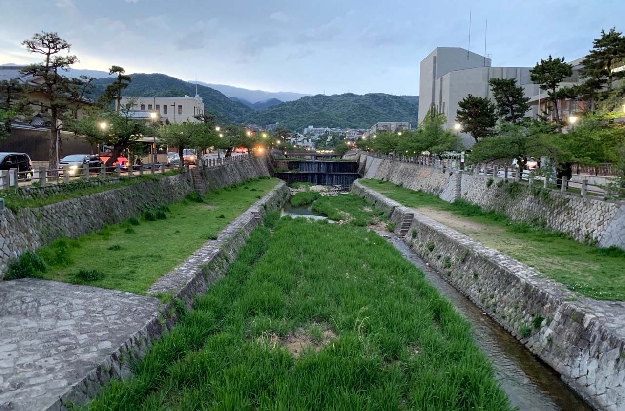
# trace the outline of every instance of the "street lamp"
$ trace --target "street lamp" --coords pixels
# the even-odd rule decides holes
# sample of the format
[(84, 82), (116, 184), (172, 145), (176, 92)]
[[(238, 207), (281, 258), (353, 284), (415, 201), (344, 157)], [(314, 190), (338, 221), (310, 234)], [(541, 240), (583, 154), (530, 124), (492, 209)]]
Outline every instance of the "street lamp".
[(575, 124), (578, 118), (575, 116), (570, 116), (569, 119), (570, 124), (574, 127)]
[(106, 130), (107, 126), (107, 123), (106, 122), (102, 122), (101, 121), (100, 126), (102, 130)]
[(265, 138), (267, 137), (267, 133), (262, 133), (262, 137)]
[(153, 131), (153, 163), (157, 163), (156, 138), (155, 136), (156, 134), (155, 122), (157, 118), (157, 113), (155, 112), (151, 112), (150, 115), (151, 121), (152, 119)]
[(459, 146), (458, 147), (459, 141), (459, 133), (462, 126), (458, 123), (455, 123), (454, 126), (454, 128), (456, 132), (456, 146), (455, 151), (458, 152)]
[(219, 126), (216, 126), (215, 129), (218, 133), (221, 129)]

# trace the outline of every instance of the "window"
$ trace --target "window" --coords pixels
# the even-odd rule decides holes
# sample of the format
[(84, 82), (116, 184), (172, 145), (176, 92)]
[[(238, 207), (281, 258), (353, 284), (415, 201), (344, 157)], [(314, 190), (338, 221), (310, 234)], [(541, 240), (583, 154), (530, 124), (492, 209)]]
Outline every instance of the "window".
[(148, 104), (148, 111), (152, 111), (153, 110), (153, 106), (152, 104)]
[(155, 110), (158, 112), (160, 112), (160, 105), (156, 105), (155, 108), (156, 106)]
[(140, 106), (140, 110), (143, 111), (145, 111), (145, 104), (141, 104)]
[(178, 105), (178, 114), (181, 115), (182, 115), (182, 105)]
[(169, 106), (165, 105), (163, 107), (163, 114), (166, 115), (167, 115), (167, 111), (168, 107)]

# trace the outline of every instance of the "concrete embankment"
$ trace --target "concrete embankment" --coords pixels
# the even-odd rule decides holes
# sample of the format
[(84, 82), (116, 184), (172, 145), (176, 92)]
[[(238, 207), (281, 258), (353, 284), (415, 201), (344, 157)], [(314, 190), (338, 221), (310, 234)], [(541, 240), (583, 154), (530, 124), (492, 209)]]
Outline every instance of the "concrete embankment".
[(355, 181), (352, 192), (363, 197), (385, 211), (392, 221), (396, 222), (397, 232), (409, 224), (404, 240), (416, 253), (443, 274), (443, 278), (461, 292), (526, 346), (532, 352), (559, 373), (564, 381), (596, 408), (615, 411), (625, 409), (625, 303), (598, 301), (573, 293), (557, 282), (545, 278), (538, 271), (449, 228), (366, 187)]
[(203, 190), (224, 187), (253, 178), (270, 175), (267, 157), (251, 158), (243, 161), (235, 161), (214, 167), (202, 169), (193, 169), (191, 173), (187, 173), (140, 182), (132, 185), (72, 199), (36, 208), (21, 208), (15, 213), (8, 208), (0, 216), (0, 281), (4, 275), (9, 262), (28, 250), (34, 251), (61, 237), (75, 238), (98, 230), (108, 224), (116, 224), (139, 214), (145, 209), (154, 208), (179, 201), (192, 191), (197, 190), (199, 185)]

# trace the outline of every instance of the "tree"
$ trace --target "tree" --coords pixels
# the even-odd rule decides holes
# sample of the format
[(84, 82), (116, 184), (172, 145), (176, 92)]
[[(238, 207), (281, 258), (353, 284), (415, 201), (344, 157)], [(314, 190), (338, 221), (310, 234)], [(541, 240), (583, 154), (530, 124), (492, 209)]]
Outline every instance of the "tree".
[[(613, 91), (613, 86), (617, 80), (625, 78), (625, 71), (612, 71), (617, 65), (624, 62), (625, 58), (625, 38), (620, 31), (618, 33), (614, 27), (607, 34), (603, 29), (601, 32), (601, 37), (593, 41), (593, 47), (582, 61), (582, 68), (579, 73), (586, 78), (585, 84), (585, 88), (579, 91), (589, 91), (590, 96), (598, 97), (599, 100), (605, 100)], [(609, 110), (613, 110), (614, 106), (610, 104)]]
[(72, 55), (61, 56), (60, 53), (70, 53), (70, 44), (60, 38), (56, 32), (43, 32), (35, 34), (31, 39), (22, 41), (28, 52), (44, 55), (44, 62), (27, 66), (22, 72), (33, 77), (34, 81), (28, 87), (29, 91), (38, 93), (45, 98), (37, 103), (49, 112), (50, 120), (49, 167), (56, 170), (58, 164), (57, 155), (61, 156), (61, 141), (58, 137), (59, 123), (64, 110), (68, 107), (71, 88), (69, 80), (58, 73), (62, 70), (66, 71), (70, 66), (78, 61), (77, 57)]
[(395, 133), (385, 131), (381, 132), (378, 132), (373, 138), (371, 145), (375, 152), (379, 152), (384, 154), (388, 154), (396, 151), (399, 143), (399, 136)]
[(492, 131), (496, 124), (497, 118), (495, 111), (495, 106), (489, 99), (481, 97), (475, 97), (470, 94), (458, 103), (460, 108), (457, 112), (456, 120), (462, 127), (463, 131), (468, 133), (478, 142), (479, 140), (492, 135)]
[(75, 133), (84, 136), (89, 143), (94, 145), (102, 143), (113, 147), (111, 153), (110, 157), (105, 165), (109, 166), (114, 163), (124, 150), (128, 148), (141, 138), (145, 134), (151, 133), (151, 127), (147, 124), (145, 120), (137, 120), (132, 117), (131, 107), (133, 103), (129, 102), (121, 107), (120, 112), (112, 111), (102, 111), (96, 107), (88, 111), (87, 115), (79, 119), (72, 121), (68, 121), (68, 128)]
[(73, 118), (76, 119), (78, 118), (78, 112), (81, 107), (84, 103), (87, 95), (89, 95), (95, 88), (93, 82), (95, 78), (82, 75), (77, 78), (70, 79), (70, 83), (71, 85), (70, 89), (71, 101), (70, 106), (72, 113)]
[(334, 147), (334, 152), (335, 154), (341, 156), (345, 155), (350, 149), (350, 146), (343, 142)]
[(559, 133), (562, 131), (562, 126), (558, 106), (558, 100), (564, 96), (558, 93), (558, 87), (563, 80), (572, 75), (572, 66), (564, 61), (564, 58), (554, 58), (550, 55), (547, 60), (542, 59), (531, 71), (530, 75), (532, 82), (539, 84), (541, 88), (547, 91), (547, 98), (551, 105), (551, 107), (554, 111), (555, 122)]
[(117, 74), (115, 81), (107, 86), (103, 94), (100, 98), (100, 103), (104, 106), (111, 104), (112, 102), (116, 102), (115, 108), (118, 113), (120, 112), (122, 96), (123, 90), (127, 88), (133, 79), (129, 75), (125, 75), (125, 71), (122, 67), (113, 65), (109, 70), (109, 75)]
[(516, 79), (506, 79), (492, 78), (489, 81), (500, 119), (512, 123), (517, 123), (524, 118), (525, 114), (529, 109), (529, 97), (526, 97), (522, 87), (516, 85)]
[(217, 141), (215, 135), (207, 123), (197, 122), (185, 122), (183, 123), (166, 125), (159, 130), (159, 136), (164, 143), (171, 147), (177, 147), (180, 157), (183, 158), (183, 150), (186, 148), (204, 149), (214, 145)]

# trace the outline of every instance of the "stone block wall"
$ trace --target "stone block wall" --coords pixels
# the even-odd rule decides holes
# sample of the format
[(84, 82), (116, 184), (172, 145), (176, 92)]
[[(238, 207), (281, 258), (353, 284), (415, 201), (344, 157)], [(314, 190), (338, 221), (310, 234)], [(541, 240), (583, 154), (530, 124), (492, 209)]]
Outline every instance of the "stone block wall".
[[(178, 267), (155, 283), (147, 294), (168, 294), (177, 299), (181, 299), (186, 302), (188, 308), (192, 308), (194, 297), (206, 292), (209, 287), (226, 275), (230, 265), (236, 258), (252, 232), (262, 221), (267, 212), (280, 210), (291, 193), (284, 182), (279, 182), (277, 186), (250, 207), (247, 211), (232, 222), (221, 232), (216, 240), (209, 241)], [(53, 404), (47, 408), (48, 411), (66, 409), (72, 404), (81, 405), (98, 395), (101, 388), (114, 378), (127, 378), (132, 374), (129, 365), (135, 360), (143, 358), (154, 341), (170, 329), (178, 322), (179, 318), (174, 309), (173, 302), (163, 306), (159, 313), (152, 318), (147, 323), (88, 374), (74, 384)]]
[(487, 209), (508, 215), (512, 220), (544, 225), (551, 230), (566, 233), (581, 242), (596, 243), (602, 247), (616, 246), (625, 249), (625, 203), (604, 200), (550, 190), (540, 189), (541, 182), (536, 182), (533, 190), (526, 184), (507, 182), (500, 178), (496, 178), (489, 184), (490, 177), (458, 172), (388, 159), (377, 158), (369, 155), (361, 155), (359, 161), (365, 170), (364, 177), (389, 181), (409, 189), (422, 191), (439, 196), (443, 200), (451, 202), (459, 198)]
[(545, 278), (537, 271), (511, 258), (408, 208), (396, 206), (395, 202), (356, 182), (353, 187), (352, 192), (368, 199), (373, 198), (379, 203), (386, 203), (385, 210), (393, 209), (389, 216), (398, 221), (406, 214), (414, 214), (412, 225), (404, 239), (420, 256), (438, 270), (445, 279), (520, 341), (536, 355), (562, 375), (562, 379), (596, 408), (615, 411), (625, 409), (625, 319), (615, 314), (625, 309), (625, 304), (597, 301), (577, 295), (556, 282)]
[[(22, 208), (15, 213), (8, 209), (0, 216), (0, 280), (4, 277), (9, 262), (29, 250), (34, 251), (61, 237), (75, 238), (100, 229), (107, 224), (115, 224), (137, 215), (147, 208), (154, 208), (179, 201), (195, 188), (190, 174), (180, 174), (142, 182), (128, 186), (68, 200), (37, 208)], [(225, 187), (252, 178), (270, 176), (266, 156), (242, 161), (234, 161), (219, 166), (203, 169), (198, 175), (204, 180), (201, 184), (208, 189)]]

